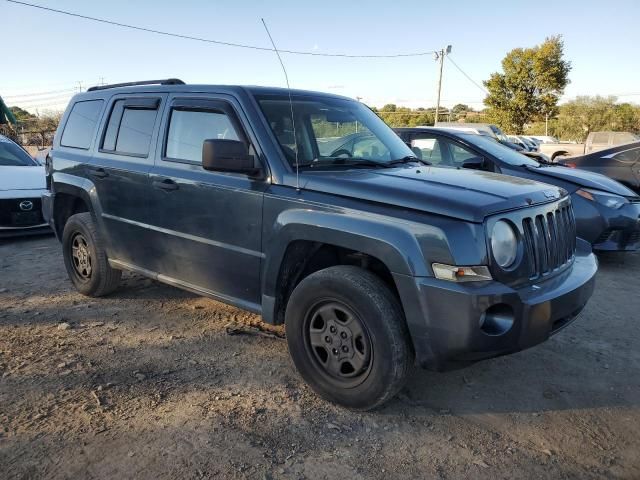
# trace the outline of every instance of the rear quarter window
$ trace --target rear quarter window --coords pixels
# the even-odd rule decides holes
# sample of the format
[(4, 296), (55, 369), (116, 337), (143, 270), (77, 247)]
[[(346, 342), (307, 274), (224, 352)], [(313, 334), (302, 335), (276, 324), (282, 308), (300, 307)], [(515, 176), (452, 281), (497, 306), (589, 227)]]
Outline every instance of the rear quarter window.
[(64, 128), (60, 142), (61, 146), (88, 150), (95, 134), (104, 102), (102, 99), (96, 100), (80, 101), (75, 103), (72, 108)]

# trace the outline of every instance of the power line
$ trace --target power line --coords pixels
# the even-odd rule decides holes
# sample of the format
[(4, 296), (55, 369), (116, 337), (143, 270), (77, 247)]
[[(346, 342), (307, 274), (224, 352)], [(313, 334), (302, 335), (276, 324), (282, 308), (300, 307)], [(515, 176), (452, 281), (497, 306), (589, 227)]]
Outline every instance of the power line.
[(471, 82), (478, 88), (486, 94), (488, 94), (487, 90), (470, 77), (450, 56), (451, 55), (447, 55), (447, 59), (452, 63), (457, 70), (461, 73)]
[(66, 94), (47, 96), (38, 98), (26, 99), (8, 100), (7, 102), (11, 104), (17, 104), (22, 105), (29, 104), (48, 103), (57, 100), (69, 99), (73, 96), (74, 92), (70, 92)]
[(65, 89), (63, 90), (56, 90), (39, 92), (4, 96), (5, 99), (17, 99), (25, 97), (29, 97), (42, 96), (46, 95), (48, 96), (52, 94), (65, 93), (73, 91), (73, 89)]
[[(63, 10), (56, 9), (35, 4), (14, 0), (6, 0), (7, 2), (59, 14), (92, 21), (134, 30), (143, 31), (149, 33), (219, 45), (263, 51), (273, 52), (274, 48), (216, 40), (170, 32), (127, 24), (96, 17), (89, 16)], [(297, 55), (301, 55), (325, 57), (362, 58), (387, 58), (412, 57), (432, 55), (434, 51), (417, 52), (390, 54), (361, 55), (337, 53), (327, 53), (306, 51), (290, 50), (284, 50), (278, 49), (279, 52)]]

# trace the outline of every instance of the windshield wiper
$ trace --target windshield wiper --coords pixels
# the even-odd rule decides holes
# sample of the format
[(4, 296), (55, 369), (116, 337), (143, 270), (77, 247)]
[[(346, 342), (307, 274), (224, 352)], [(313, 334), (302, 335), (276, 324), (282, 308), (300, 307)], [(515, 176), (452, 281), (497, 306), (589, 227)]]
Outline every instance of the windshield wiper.
[(314, 161), (298, 165), (299, 168), (303, 168), (307, 167), (311, 168), (330, 167), (338, 166), (343, 167), (350, 167), (355, 166), (383, 168), (386, 164), (367, 159), (341, 158), (335, 158), (330, 161), (324, 161), (316, 159)]
[(416, 162), (421, 163), (425, 165), (431, 165), (431, 163), (425, 160), (424, 160), (412, 155), (408, 155), (399, 159), (391, 160), (390, 162), (386, 162), (384, 166), (390, 166), (400, 164), (404, 164), (412, 162)]

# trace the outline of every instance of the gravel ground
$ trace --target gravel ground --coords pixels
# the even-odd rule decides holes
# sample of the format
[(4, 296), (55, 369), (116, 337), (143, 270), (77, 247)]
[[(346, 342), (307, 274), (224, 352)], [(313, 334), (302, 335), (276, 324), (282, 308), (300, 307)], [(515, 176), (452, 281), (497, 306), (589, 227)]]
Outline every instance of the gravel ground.
[(603, 256), (595, 294), (580, 319), (545, 344), (518, 354), (484, 362), (464, 370), (440, 374), (416, 370), (400, 395), (381, 410), (364, 414), (350, 412), (322, 401), (302, 383), (289, 360), (281, 328), (258, 328), (260, 317), (127, 273), (119, 290), (106, 299), (89, 299), (75, 292), (66, 277), (59, 244), (51, 236), (0, 242), (0, 478), (129, 478), (156, 479), (193, 478), (309, 479), (470, 478), (640, 478), (640, 295), (640, 254)]

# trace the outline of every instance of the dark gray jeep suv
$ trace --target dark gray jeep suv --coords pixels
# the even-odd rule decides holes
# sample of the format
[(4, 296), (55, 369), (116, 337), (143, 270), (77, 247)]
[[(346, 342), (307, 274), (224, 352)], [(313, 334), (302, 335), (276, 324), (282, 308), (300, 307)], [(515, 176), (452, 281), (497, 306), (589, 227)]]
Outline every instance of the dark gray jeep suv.
[[(401, 387), (414, 361), (423, 367), (441, 370), (520, 350), (542, 342), (572, 321), (585, 305), (593, 291), (596, 262), (587, 243), (576, 238), (571, 200), (562, 189), (532, 181), (485, 172), (439, 169), (417, 159), (399, 137), (363, 104), (343, 97), (312, 92), (254, 87), (184, 85), (176, 80), (96, 87), (74, 97), (61, 121), (47, 165), (48, 194), (43, 197), (45, 213), (61, 242), (69, 278), (80, 292), (93, 296), (105, 295), (117, 288), (122, 270), (129, 270), (261, 314), (265, 322), (285, 325), (290, 354), (301, 375), (316, 392), (334, 402), (360, 410), (374, 408), (392, 397)], [(367, 141), (345, 150), (340, 139), (358, 131), (371, 133)]]

